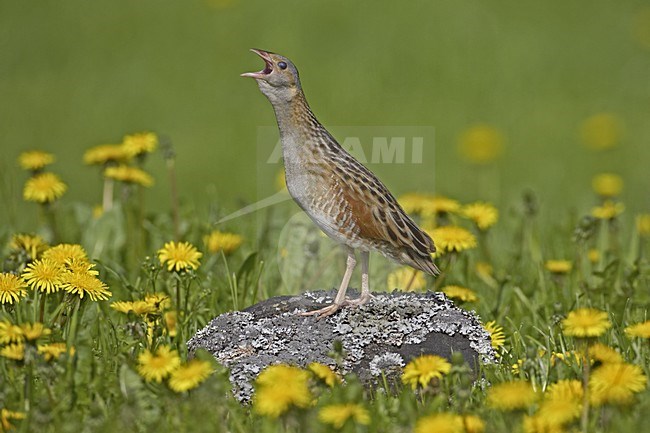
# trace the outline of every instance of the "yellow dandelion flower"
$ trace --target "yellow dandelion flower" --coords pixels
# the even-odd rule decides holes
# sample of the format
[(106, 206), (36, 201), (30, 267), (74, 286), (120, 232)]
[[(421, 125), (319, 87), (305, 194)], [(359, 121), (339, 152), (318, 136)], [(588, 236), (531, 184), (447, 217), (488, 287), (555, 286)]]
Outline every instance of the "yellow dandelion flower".
[(127, 314), (133, 310), (133, 302), (129, 301), (115, 301), (110, 304), (110, 307), (117, 311), (121, 313)]
[(106, 285), (93, 274), (82, 272), (65, 272), (62, 287), (66, 292), (77, 295), (82, 299), (86, 294), (90, 299), (92, 301), (106, 300), (113, 295), (112, 294)]
[(227, 233), (216, 230), (211, 232), (203, 238), (205, 244), (208, 250), (212, 253), (222, 252), (227, 255), (233, 252), (239, 248), (243, 241), (242, 236), (232, 233)]
[(21, 298), (26, 296), (27, 291), (25, 290), (26, 286), (22, 280), (15, 275), (8, 273), (0, 273), (0, 303), (3, 304), (7, 303), (11, 304), (19, 302)]
[(40, 203), (46, 203), (51, 202), (61, 197), (67, 189), (67, 185), (54, 173), (46, 172), (44, 173), (37, 174), (29, 179), (26, 183), (23, 190), (23, 198), (27, 201), (32, 201)]
[(45, 259), (37, 260), (27, 265), (22, 275), (22, 277), (30, 288), (49, 294), (59, 291), (63, 282), (65, 268), (53, 260), (44, 258)]
[(449, 285), (442, 288), (441, 291), (445, 293), (448, 297), (452, 299), (456, 299), (465, 302), (474, 302), (479, 300), (475, 292), (468, 288), (462, 287), (455, 285)]
[(165, 328), (167, 332), (170, 337), (176, 337), (177, 333), (177, 311), (168, 311), (164, 313), (163, 318), (165, 324)]
[(103, 205), (99, 204), (97, 204), (92, 207), (92, 215), (93, 219), (98, 219), (104, 214), (104, 210)]
[(5, 408), (0, 411), (0, 423), (1, 427), (2, 427), (0, 431), (7, 432), (15, 427), (10, 423), (10, 420), (20, 420), (24, 419), (26, 415), (22, 412), (10, 411)]
[(549, 386), (546, 392), (546, 398), (554, 400), (574, 400), (581, 401), (583, 397), (584, 392), (581, 381), (569, 379), (564, 379), (550, 385)]
[(463, 132), (460, 136), (458, 142), (458, 149), (461, 156), (471, 163), (480, 164), (486, 164), (492, 162), (498, 158), (503, 151), (504, 143), (504, 138), (501, 132), (496, 128), (488, 124), (481, 123), (472, 126)]
[(121, 163), (128, 162), (131, 158), (122, 145), (112, 144), (103, 144), (92, 147), (84, 153), (83, 158), (84, 163), (88, 165), (103, 165), (110, 162), (117, 163)]
[(514, 381), (495, 384), (488, 392), (487, 401), (490, 406), (496, 409), (506, 411), (510, 410), (525, 409), (534, 404), (538, 398), (538, 393), (535, 391), (530, 383), (523, 381)]
[(410, 214), (416, 214), (422, 211), (424, 201), (430, 196), (417, 193), (410, 193), (402, 195), (398, 198), (398, 202), (404, 211)]
[(115, 310), (122, 313), (127, 314), (132, 312), (136, 315), (143, 315), (141, 316), (157, 313), (159, 312), (157, 308), (152, 304), (142, 300), (137, 301), (123, 301), (113, 302), (110, 306)]
[(439, 413), (419, 418), (416, 422), (414, 433), (465, 433), (463, 418), (459, 415), (451, 413)]
[(81, 259), (73, 259), (75, 258), (66, 260), (65, 265), (66, 271), (74, 273), (81, 273), (90, 275), (95, 276), (99, 275), (98, 271), (94, 269), (96, 265), (85, 260)]
[(619, 143), (623, 130), (622, 121), (616, 116), (609, 113), (599, 113), (588, 118), (581, 124), (580, 133), (584, 145), (594, 150), (605, 150), (614, 147)]
[(12, 239), (9, 245), (12, 251), (23, 251), (28, 254), (31, 260), (35, 260), (49, 247), (42, 237), (37, 235), (23, 234), (15, 234)]
[(174, 391), (179, 393), (188, 391), (196, 387), (212, 374), (213, 370), (210, 362), (197, 359), (193, 359), (184, 365), (180, 366), (171, 373), (169, 380), (169, 387)]
[(139, 374), (148, 382), (153, 381), (160, 383), (176, 369), (180, 366), (181, 361), (177, 351), (172, 349), (168, 346), (161, 346), (154, 352), (146, 350), (138, 356), (138, 364), (137, 369)]
[(52, 164), (55, 158), (53, 154), (42, 151), (35, 150), (24, 152), (19, 155), (19, 163), (21, 167), (25, 170), (36, 171), (41, 169), (48, 165)]
[(287, 191), (286, 182), (286, 175), (284, 169), (281, 169), (277, 174), (275, 180), (275, 187), (277, 191), (281, 191), (285, 192)]
[(341, 429), (349, 419), (360, 425), (370, 425), (370, 414), (364, 407), (356, 403), (345, 403), (343, 404), (333, 404), (325, 406), (318, 412), (318, 418), (322, 423), (331, 425), (336, 429)]
[(137, 156), (146, 153), (151, 153), (157, 148), (159, 143), (157, 135), (151, 132), (143, 132), (129, 135), (126, 135), (123, 140), (122, 147), (127, 154), (131, 156)]
[(603, 173), (593, 177), (592, 182), (592, 187), (594, 191), (599, 195), (603, 197), (613, 197), (618, 196), (621, 192), (623, 188), (623, 179), (618, 175), (611, 173)]
[(581, 364), (583, 356), (579, 352), (575, 351), (568, 351), (563, 353), (561, 352), (552, 352), (550, 358), (550, 362), (551, 366), (555, 366), (558, 360), (562, 362), (567, 365), (577, 364)]
[(480, 261), (475, 263), (475, 270), (478, 275), (483, 277), (486, 278), (491, 278), (493, 275), (493, 267), (489, 263)]
[(542, 417), (537, 414), (532, 416), (524, 415), (522, 423), (523, 431), (525, 433), (565, 433), (565, 428), (561, 425), (555, 425), (548, 422), (548, 420)]
[(592, 216), (599, 219), (605, 219), (609, 220), (613, 219), (617, 216), (624, 212), (625, 208), (624, 204), (607, 200), (601, 206), (597, 206), (592, 209)]
[(557, 275), (566, 274), (570, 272), (572, 268), (572, 263), (567, 260), (549, 260), (545, 262), (545, 268), (550, 272)]
[(341, 381), (340, 377), (328, 366), (317, 362), (314, 362), (308, 365), (308, 370), (312, 372), (317, 378), (324, 382), (327, 386), (332, 387), (337, 383), (340, 383)]
[(586, 308), (580, 308), (569, 313), (562, 323), (563, 330), (566, 335), (571, 336), (584, 338), (585, 337), (596, 337), (602, 335), (611, 325), (607, 313), (596, 309)]
[(71, 356), (75, 355), (74, 354), (74, 348), (70, 348), (69, 351), (66, 343), (60, 342), (56, 343), (52, 343), (43, 345), (38, 345), (37, 349), (39, 353), (43, 356), (45, 361), (48, 362), (57, 359), (66, 352)]
[(401, 267), (390, 273), (387, 278), (387, 285), (389, 290), (399, 289), (405, 291), (416, 291), (424, 289), (426, 281), (423, 273), (412, 268), (408, 267)]
[(642, 214), (637, 216), (636, 221), (636, 228), (638, 233), (643, 237), (650, 237), (650, 214)]
[(0, 356), (10, 359), (18, 361), (22, 360), (24, 357), (24, 343), (13, 343), (15, 344), (10, 344), (4, 347), (0, 351)]
[(5, 320), (6, 321), (0, 321), (0, 344), (17, 343), (24, 341), (24, 331), (22, 327), (15, 325), (10, 322)]
[(488, 321), (484, 326), (485, 330), (490, 334), (492, 347), (496, 350), (503, 346), (505, 342), (505, 334), (502, 326), (497, 325), (496, 321)]
[(541, 403), (536, 415), (546, 420), (547, 423), (554, 426), (568, 423), (580, 417), (582, 406), (582, 400), (574, 398), (565, 399), (556, 398), (552, 399), (546, 399)]
[(433, 196), (428, 194), (414, 193), (410, 193), (400, 196), (398, 201), (401, 206), (407, 213), (420, 214), (427, 217), (448, 213), (456, 213), (460, 210), (461, 206), (459, 202), (444, 196), (439, 195)]
[(428, 196), (423, 202), (422, 200), (420, 212), (423, 217), (431, 217), (442, 214), (457, 213), (460, 211), (461, 206), (459, 202), (453, 199), (441, 195), (437, 195), (432, 197)]
[(511, 371), (514, 375), (518, 375), (521, 370), (522, 365), (523, 367), (524, 360), (522, 359), (518, 359), (515, 363), (511, 365)]
[(600, 253), (598, 249), (596, 249), (592, 248), (591, 250), (590, 248), (587, 254), (588, 260), (593, 264), (597, 263), (600, 259)]
[(312, 396), (308, 386), (309, 372), (296, 367), (281, 364), (268, 367), (258, 376), (256, 383), (257, 387), (254, 399), (254, 410), (259, 414), (271, 417), (276, 418), (286, 412), (293, 406), (304, 408), (310, 406), (312, 401)]
[(88, 259), (86, 252), (81, 245), (75, 244), (59, 244), (46, 250), (43, 254), (43, 259), (49, 259), (60, 265), (65, 265), (67, 261), (74, 260), (87, 261)]
[(29, 341), (34, 341), (44, 336), (50, 335), (52, 331), (48, 328), (43, 325), (45, 324), (38, 322), (33, 323), (25, 323), (21, 325), (25, 339)]
[(466, 205), (462, 209), (462, 215), (467, 218), (473, 221), (480, 230), (485, 230), (494, 225), (498, 220), (498, 210), (492, 204), (481, 202), (478, 202)]
[(463, 415), (462, 420), (464, 429), (464, 433), (483, 433), (485, 429), (485, 424), (483, 420), (477, 416), (473, 415)]
[(156, 314), (160, 313), (160, 311), (155, 304), (148, 302), (145, 300), (137, 300), (132, 303), (132, 310), (136, 315), (140, 315), (144, 316), (145, 315)]
[(151, 294), (146, 294), (144, 298), (145, 302), (154, 308), (159, 312), (161, 312), (165, 309), (170, 307), (171, 303), (169, 296), (163, 294), (157, 293)]
[(440, 379), (445, 374), (449, 372), (451, 368), (451, 364), (446, 359), (436, 355), (422, 355), (411, 360), (405, 367), (401, 379), (404, 384), (409, 384), (413, 390), (417, 388), (418, 384), (425, 388), (433, 379)]
[(591, 360), (605, 364), (606, 363), (620, 363), (624, 362), (623, 356), (613, 348), (601, 343), (595, 343), (588, 348), (589, 354)]
[(642, 391), (646, 388), (647, 378), (644, 374), (640, 366), (623, 363), (616, 363), (612, 364), (604, 364), (594, 370), (589, 380), (590, 396), (591, 402), (596, 405), (608, 404), (618, 404), (622, 405), (631, 403), (634, 394)]
[(198, 251), (193, 245), (187, 242), (175, 242), (171, 242), (165, 243), (164, 247), (158, 251), (158, 257), (161, 263), (167, 266), (168, 271), (174, 271), (178, 272), (184, 270), (193, 269), (197, 269), (199, 265), (199, 260), (202, 256), (202, 253)]
[(475, 236), (470, 232), (462, 227), (454, 226), (443, 226), (432, 230), (429, 234), (433, 239), (436, 245), (440, 248), (441, 252), (458, 252), (477, 247), (477, 242)]
[(650, 320), (648, 321), (631, 325), (625, 328), (625, 333), (630, 337), (650, 338)]
[(120, 165), (108, 167), (104, 170), (104, 176), (111, 179), (117, 180), (122, 182), (141, 185), (145, 187), (151, 187), (154, 183), (153, 177), (145, 171), (136, 167), (125, 165)]

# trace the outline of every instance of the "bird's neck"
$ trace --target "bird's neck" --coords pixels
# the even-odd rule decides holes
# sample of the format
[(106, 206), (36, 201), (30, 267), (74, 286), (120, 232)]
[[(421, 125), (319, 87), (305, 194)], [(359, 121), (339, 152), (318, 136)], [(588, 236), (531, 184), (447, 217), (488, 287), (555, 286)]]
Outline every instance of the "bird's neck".
[(322, 127), (311, 110), (301, 89), (294, 97), (289, 100), (271, 101), (273, 106), (281, 136), (283, 143), (288, 139), (292, 139), (304, 142), (312, 137), (313, 133)]

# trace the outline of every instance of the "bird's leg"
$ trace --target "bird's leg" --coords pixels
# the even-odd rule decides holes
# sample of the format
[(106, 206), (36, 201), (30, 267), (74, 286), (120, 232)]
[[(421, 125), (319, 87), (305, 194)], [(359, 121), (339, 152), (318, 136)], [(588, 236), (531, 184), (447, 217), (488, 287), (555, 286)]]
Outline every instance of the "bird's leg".
[(310, 315), (316, 315), (320, 317), (325, 317), (333, 314), (337, 311), (344, 305), (347, 303), (345, 296), (353, 271), (356, 265), (356, 259), (353, 249), (349, 248), (348, 251), (346, 270), (333, 304), (317, 310), (306, 312), (300, 314), (305, 316)]
[(361, 285), (361, 293), (359, 298), (352, 300), (348, 300), (346, 304), (358, 306), (365, 304), (372, 298), (369, 287), (369, 277), (368, 273), (369, 263), (369, 252), (364, 250), (361, 254), (362, 280)]

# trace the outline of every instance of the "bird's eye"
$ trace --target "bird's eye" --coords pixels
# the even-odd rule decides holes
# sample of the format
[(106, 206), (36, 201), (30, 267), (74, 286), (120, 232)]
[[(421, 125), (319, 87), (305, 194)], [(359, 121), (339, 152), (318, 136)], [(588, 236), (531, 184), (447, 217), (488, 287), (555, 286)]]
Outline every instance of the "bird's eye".
[(278, 63), (278, 67), (283, 70), (287, 68), (287, 63), (281, 61), (281, 62)]

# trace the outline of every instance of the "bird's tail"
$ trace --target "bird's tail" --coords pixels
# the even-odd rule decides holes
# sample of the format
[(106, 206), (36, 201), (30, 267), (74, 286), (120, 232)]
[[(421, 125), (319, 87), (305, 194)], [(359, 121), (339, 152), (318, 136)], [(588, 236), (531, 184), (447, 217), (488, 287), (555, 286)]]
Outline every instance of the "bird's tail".
[(438, 268), (435, 264), (430, 254), (423, 255), (413, 250), (406, 251), (407, 260), (405, 260), (408, 265), (412, 267), (420, 270), (433, 276), (437, 276), (440, 272)]

